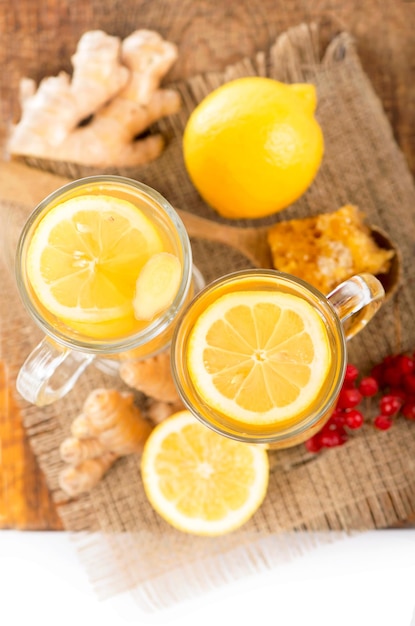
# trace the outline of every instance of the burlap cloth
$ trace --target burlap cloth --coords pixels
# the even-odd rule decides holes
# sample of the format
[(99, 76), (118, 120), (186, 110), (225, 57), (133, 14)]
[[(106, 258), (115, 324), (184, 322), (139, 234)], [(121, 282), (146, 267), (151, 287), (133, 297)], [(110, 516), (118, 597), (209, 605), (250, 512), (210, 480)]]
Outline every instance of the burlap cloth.
[[(303, 446), (270, 454), (272, 468), (268, 495), (259, 512), (239, 531), (221, 538), (198, 538), (175, 531), (154, 512), (146, 500), (141, 483), (139, 456), (132, 456), (119, 461), (100, 484), (89, 494), (71, 501), (58, 488), (57, 475), (62, 466), (58, 452), (58, 445), (68, 433), (70, 420), (77, 415), (88, 392), (98, 386), (123, 386), (91, 366), (81, 379), (75, 391), (51, 407), (44, 409), (23, 405), (24, 424), (66, 529), (77, 539), (80, 555), (97, 590), (102, 596), (130, 589), (145, 607), (159, 607), (262, 568), (272, 566), (320, 540), (320, 531), (347, 532), (391, 526), (415, 514), (415, 424), (401, 418), (389, 432), (376, 431), (369, 423), (344, 446), (313, 456)], [(371, 223), (384, 229), (401, 248), (404, 266), (404, 281), (398, 293), (386, 304), (369, 327), (349, 343), (349, 359), (365, 372), (388, 353), (414, 349), (415, 273), (415, 191), (411, 176), (381, 106), (361, 66), (350, 36), (341, 32), (324, 51), (320, 50), (318, 27), (302, 25), (283, 34), (271, 49), (229, 68), (222, 74), (201, 75), (175, 85), (184, 98), (181, 113), (157, 124), (169, 139), (169, 146), (161, 158), (137, 172), (126, 172), (159, 190), (174, 205), (219, 221), (215, 214), (202, 202), (186, 176), (181, 153), (181, 135), (190, 111), (208, 92), (225, 81), (243, 75), (264, 75), (288, 82), (309, 81), (316, 85), (319, 98), (317, 117), (323, 128), (326, 147), (323, 165), (310, 189), (297, 203), (272, 219), (281, 220), (334, 210), (348, 202), (359, 205)], [(14, 377), (24, 358), (40, 337), (21, 306), (11, 279), (6, 277), (1, 302), (2, 352)], [(208, 280), (231, 270), (250, 266), (245, 257), (224, 246), (200, 240), (192, 242), (195, 261)], [(69, 173), (75, 177), (89, 173), (72, 168)], [(60, 173), (68, 175), (67, 166)]]

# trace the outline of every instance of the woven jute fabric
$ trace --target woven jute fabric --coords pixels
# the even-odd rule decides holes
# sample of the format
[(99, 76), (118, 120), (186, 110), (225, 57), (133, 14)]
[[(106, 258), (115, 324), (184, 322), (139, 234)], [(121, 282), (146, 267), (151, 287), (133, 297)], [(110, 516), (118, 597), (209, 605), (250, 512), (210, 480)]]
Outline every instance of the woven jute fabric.
[[(415, 513), (415, 424), (402, 418), (387, 432), (378, 432), (368, 423), (343, 446), (313, 456), (301, 446), (284, 451), (270, 452), (271, 470), (269, 490), (263, 506), (243, 528), (222, 538), (197, 538), (174, 530), (154, 512), (145, 497), (140, 476), (140, 457), (135, 455), (120, 460), (91, 493), (70, 501), (58, 487), (57, 476), (63, 466), (57, 450), (89, 391), (99, 386), (126, 389), (121, 382), (90, 365), (72, 393), (52, 406), (43, 409), (23, 404), (24, 424), (66, 529), (73, 532), (82, 559), (99, 593), (103, 596), (130, 589), (144, 606), (160, 607), (233, 579), (273, 565), (321, 541), (321, 531), (331, 531), (329, 536), (395, 525)], [(287, 82), (311, 82), (317, 87), (319, 101), (317, 115), (325, 136), (325, 159), (314, 183), (298, 202), (276, 216), (254, 222), (236, 222), (239, 227), (257, 225), (334, 210), (349, 202), (361, 207), (370, 223), (386, 231), (402, 252), (403, 280), (398, 292), (382, 308), (370, 325), (349, 342), (349, 359), (365, 373), (389, 352), (413, 350), (415, 337), (413, 315), (415, 307), (415, 189), (407, 165), (394, 140), (382, 107), (360, 64), (352, 39), (347, 33), (339, 33), (322, 52), (317, 26), (303, 24), (281, 35), (271, 49), (236, 64), (220, 74), (200, 75), (173, 85), (182, 95), (183, 107), (177, 115), (159, 122), (156, 127), (170, 140), (162, 157), (137, 171), (114, 171), (137, 178), (160, 191), (173, 205), (223, 223), (200, 198), (186, 175), (182, 157), (181, 136), (190, 112), (205, 95), (224, 82), (240, 76), (263, 75)], [(2, 352), (14, 377), (26, 355), (41, 336), (23, 311), (11, 278), (5, 278), (8, 297), (1, 300)], [(226, 272), (251, 266), (245, 257), (229, 247), (198, 239), (192, 241), (195, 262), (208, 281)], [(52, 164), (58, 173), (77, 177), (92, 173), (72, 166)]]

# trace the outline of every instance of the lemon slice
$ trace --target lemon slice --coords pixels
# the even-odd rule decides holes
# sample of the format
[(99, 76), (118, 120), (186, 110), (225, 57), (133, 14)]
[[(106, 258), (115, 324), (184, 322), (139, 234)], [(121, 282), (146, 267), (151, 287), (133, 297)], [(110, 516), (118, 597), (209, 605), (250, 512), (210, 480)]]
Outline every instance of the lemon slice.
[(168, 418), (157, 426), (146, 441), (141, 463), (142, 478), (146, 495), (154, 508), (169, 524), (182, 531), (199, 535), (223, 535), (243, 525), (257, 511), (267, 492), (269, 473), (268, 455), (264, 448), (235, 441), (222, 436), (204, 426), (188, 411), (184, 410)]
[(27, 263), (28, 276), (32, 287), (39, 300), (47, 310), (65, 322), (106, 322), (133, 315), (133, 303), (136, 281), (141, 269), (150, 257), (163, 250), (163, 243), (156, 229), (144, 213), (133, 204), (125, 200), (105, 195), (87, 195), (70, 199), (53, 207), (38, 224), (28, 248)]
[(267, 291), (243, 291), (224, 294), (207, 307), (194, 324), (189, 337), (187, 364), (192, 383), (204, 402), (214, 410), (230, 418), (246, 424), (265, 425), (299, 418), (316, 400), (326, 381), (331, 362), (331, 355), (328, 335), (322, 319), (316, 309), (300, 297), (288, 293)]

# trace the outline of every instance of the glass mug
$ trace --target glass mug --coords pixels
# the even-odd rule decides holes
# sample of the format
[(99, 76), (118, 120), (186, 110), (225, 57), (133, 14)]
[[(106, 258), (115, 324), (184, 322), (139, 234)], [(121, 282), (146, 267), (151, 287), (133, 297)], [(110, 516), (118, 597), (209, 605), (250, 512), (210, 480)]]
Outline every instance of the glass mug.
[[(192, 263), (192, 253), (189, 239), (184, 226), (173, 207), (155, 190), (134, 180), (118, 176), (101, 175), (84, 178), (67, 184), (46, 197), (33, 211), (23, 227), (17, 246), (15, 265), (16, 281), (23, 303), (31, 317), (44, 332), (45, 336), (24, 362), (17, 377), (17, 390), (27, 401), (41, 406), (50, 404), (70, 391), (81, 374), (92, 361), (102, 370), (115, 374), (119, 358), (146, 358), (169, 347), (175, 321), (196, 290), (203, 286), (203, 279)], [(78, 329), (68, 326), (65, 321), (54, 315), (40, 302), (30, 282), (27, 257), (29, 245), (40, 222), (49, 211), (60, 203), (85, 196), (108, 196), (129, 203), (139, 208), (153, 226), (163, 243), (163, 248), (178, 257), (182, 268), (178, 290), (170, 306), (149, 321), (118, 336), (114, 333), (91, 336), (85, 328)]]
[[(174, 331), (171, 350), (172, 370), (176, 385), (184, 404), (202, 423), (221, 434), (237, 440), (249, 443), (266, 444), (271, 448), (285, 448), (299, 444), (309, 438), (323, 426), (333, 412), (343, 381), (347, 364), (346, 341), (362, 329), (381, 306), (384, 296), (384, 290), (380, 282), (371, 274), (359, 274), (342, 283), (326, 297), (316, 289), (302, 280), (279, 271), (254, 269), (232, 273), (211, 283), (198, 293), (182, 315)], [(235, 292), (250, 292), (259, 290), (269, 292), (278, 291), (297, 296), (309, 303), (320, 316), (328, 341), (329, 366), (321, 389), (300, 414), (296, 413), (288, 419), (259, 424), (240, 412), (229, 417), (223, 408), (215, 408), (209, 396), (200, 391), (200, 376), (195, 384), (188, 363), (189, 347), (192, 351), (192, 330), (200, 315), (221, 296)], [(240, 376), (246, 376), (246, 368), (235, 358), (233, 373), (229, 380), (230, 384)], [(210, 363), (212, 377), (223, 372), (222, 363)], [(200, 358), (205, 364), (206, 357), (205, 348), (199, 348)], [(202, 344), (194, 339), (193, 346)]]

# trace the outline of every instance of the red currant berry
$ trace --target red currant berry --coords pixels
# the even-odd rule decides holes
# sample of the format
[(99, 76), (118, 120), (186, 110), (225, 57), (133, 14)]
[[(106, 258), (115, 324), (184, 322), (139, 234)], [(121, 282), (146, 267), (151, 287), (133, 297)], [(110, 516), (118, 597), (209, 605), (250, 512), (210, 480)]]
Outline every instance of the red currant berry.
[(366, 377), (361, 380), (358, 388), (363, 397), (369, 397), (373, 396), (378, 392), (379, 388), (378, 383), (374, 377)]
[(354, 388), (342, 388), (338, 397), (336, 407), (341, 409), (352, 408), (356, 406), (361, 402), (362, 398), (362, 394), (358, 389)]
[(415, 374), (408, 374), (404, 376), (403, 383), (405, 391), (411, 394), (415, 394)]
[(359, 375), (359, 371), (357, 367), (355, 366), (356, 365), (348, 364), (346, 368), (344, 383), (345, 386), (353, 386)]
[(392, 419), (388, 416), (382, 415), (378, 415), (374, 420), (374, 425), (377, 429), (382, 430), (388, 430), (393, 424), (393, 423)]
[(401, 383), (402, 375), (401, 371), (395, 366), (390, 366), (385, 369), (383, 376), (383, 384), (390, 386), (397, 386), (399, 387)]
[(383, 359), (382, 363), (386, 366), (392, 366), (396, 365), (400, 355), (396, 354), (397, 355), (388, 355)]
[(407, 398), (407, 393), (406, 395), (405, 391), (400, 388), (396, 388), (392, 387), (389, 390), (389, 394), (387, 395), (393, 396), (398, 398), (402, 401), (402, 405), (404, 403)]
[(383, 384), (383, 378), (385, 369), (384, 365), (381, 363), (374, 366), (371, 371), (371, 377), (373, 377), (377, 382), (380, 388)]
[(363, 416), (361, 412), (355, 409), (350, 409), (346, 414), (346, 424), (348, 428), (353, 429), (357, 429), (361, 428), (364, 422), (364, 420)]
[(343, 427), (346, 423), (346, 414), (341, 410), (336, 409), (330, 418), (328, 423), (330, 424), (330, 423), (336, 426), (337, 427)]
[(335, 447), (343, 445), (348, 439), (347, 435), (343, 429), (337, 429), (335, 430), (329, 430), (321, 432), (321, 436), (320, 440), (323, 447)]
[(312, 437), (306, 441), (305, 442), (305, 446), (308, 451), (313, 453), (317, 453), (321, 450), (322, 446), (320, 439), (320, 438), (317, 434)]
[(415, 401), (411, 400), (413, 401), (410, 401), (406, 402), (402, 408), (402, 413), (405, 417), (407, 419), (411, 420), (415, 420)]
[(414, 373), (415, 369), (415, 364), (413, 359), (405, 355), (401, 355), (398, 360), (398, 364), (397, 365), (402, 374), (406, 375)]
[(387, 416), (392, 416), (398, 413), (402, 405), (402, 401), (400, 397), (390, 395), (386, 395), (381, 398), (379, 405), (382, 415)]

